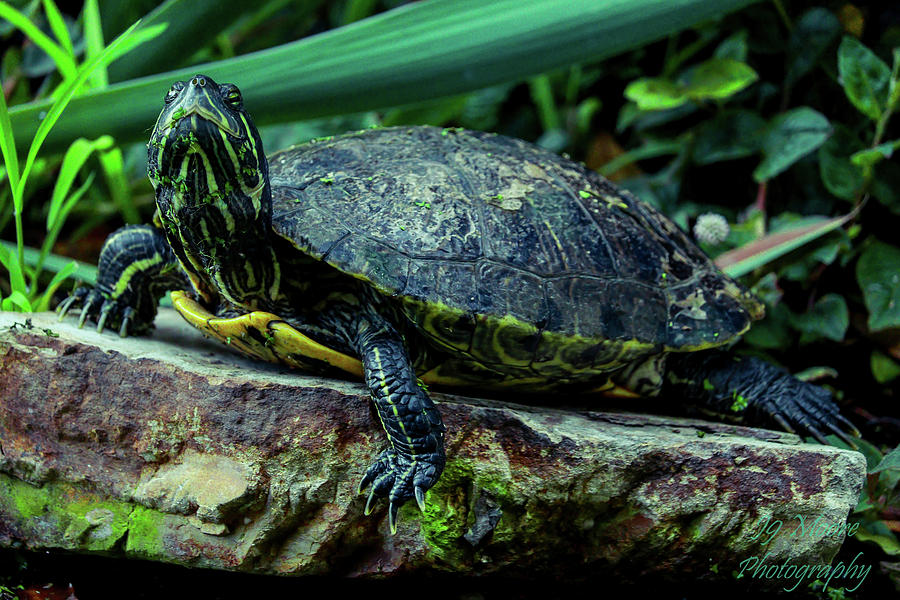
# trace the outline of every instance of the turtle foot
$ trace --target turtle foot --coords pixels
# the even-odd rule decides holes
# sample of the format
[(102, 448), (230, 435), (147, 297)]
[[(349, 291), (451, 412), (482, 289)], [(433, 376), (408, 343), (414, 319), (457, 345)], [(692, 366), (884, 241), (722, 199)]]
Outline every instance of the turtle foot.
[(372, 511), (374, 500), (379, 497), (386, 497), (390, 500), (388, 509), (390, 532), (395, 535), (397, 529), (397, 516), (399, 509), (407, 500), (415, 498), (420, 510), (425, 511), (424, 492), (435, 484), (443, 469), (445, 460), (443, 453), (434, 453), (409, 457), (402, 455), (391, 448), (382, 452), (374, 463), (370, 466), (359, 485), (358, 492), (362, 493), (371, 483), (371, 489), (366, 503), (365, 514), (369, 515)]
[(759, 397), (757, 410), (789, 432), (808, 434), (824, 445), (829, 443), (825, 436), (829, 432), (836, 435), (852, 448), (858, 448), (851, 437), (860, 437), (860, 433), (852, 423), (840, 414), (838, 405), (834, 402), (831, 392), (824, 388), (789, 377), (775, 382), (777, 393)]
[(130, 334), (141, 333), (147, 331), (150, 325), (141, 321), (138, 317), (136, 309), (125, 302), (123, 298), (113, 299), (95, 288), (82, 287), (76, 289), (64, 300), (59, 304), (56, 310), (61, 322), (71, 310), (81, 307), (78, 323), (79, 328), (83, 327), (86, 321), (90, 320), (97, 323), (97, 331), (102, 333), (107, 326), (113, 329), (117, 329), (120, 337), (126, 337)]

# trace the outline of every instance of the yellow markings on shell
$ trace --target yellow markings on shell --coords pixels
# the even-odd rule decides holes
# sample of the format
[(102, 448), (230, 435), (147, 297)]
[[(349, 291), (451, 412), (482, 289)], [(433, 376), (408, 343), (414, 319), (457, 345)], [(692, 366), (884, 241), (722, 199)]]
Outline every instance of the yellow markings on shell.
[(136, 273), (145, 271), (163, 262), (163, 259), (159, 253), (154, 253), (151, 257), (133, 262), (127, 267), (124, 270), (117, 281), (114, 289), (112, 295), (115, 298), (125, 292), (132, 278)]
[(566, 254), (559, 239), (555, 233), (553, 229), (547, 220), (543, 221), (554, 241), (555, 245), (556, 245), (560, 255), (560, 257), (566, 270), (570, 269), (569, 268)]

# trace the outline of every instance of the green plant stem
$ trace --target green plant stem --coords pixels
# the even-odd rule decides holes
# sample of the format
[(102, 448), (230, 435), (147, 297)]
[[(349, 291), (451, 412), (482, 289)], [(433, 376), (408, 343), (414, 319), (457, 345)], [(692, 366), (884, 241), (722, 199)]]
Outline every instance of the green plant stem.
[(781, 19), (783, 23), (789, 32), (793, 30), (793, 25), (783, 5), (781, 0), (772, 0), (772, 2), (775, 7), (776, 11)]

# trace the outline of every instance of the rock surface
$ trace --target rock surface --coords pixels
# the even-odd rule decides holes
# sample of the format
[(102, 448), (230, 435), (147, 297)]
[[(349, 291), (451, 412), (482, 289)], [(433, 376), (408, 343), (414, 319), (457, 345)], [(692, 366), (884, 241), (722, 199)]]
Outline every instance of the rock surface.
[[(570, 578), (615, 575), (620, 582), (651, 575), (675, 579), (728, 577), (754, 556), (771, 564), (829, 563), (844, 535), (791, 535), (801, 521), (843, 525), (866, 476), (861, 454), (803, 443), (794, 435), (667, 417), (526, 406), (433, 393), (447, 426), (448, 465), (440, 481), (428, 494), (424, 515), (411, 502), (401, 510), (398, 534), (390, 536), (383, 501), (371, 516), (364, 516), (365, 497), (355, 493), (363, 472), (386, 442), (362, 384), (317, 378), (240, 358), (191, 329), (171, 310), (163, 310), (152, 338), (124, 339), (57, 322), (53, 314), (28, 315), (0, 313), (0, 545), (99, 552), (196, 566), (264, 573), (366, 576), (426, 571)], [(785, 522), (781, 532), (765, 545), (767, 535), (754, 538), (767, 517)]]

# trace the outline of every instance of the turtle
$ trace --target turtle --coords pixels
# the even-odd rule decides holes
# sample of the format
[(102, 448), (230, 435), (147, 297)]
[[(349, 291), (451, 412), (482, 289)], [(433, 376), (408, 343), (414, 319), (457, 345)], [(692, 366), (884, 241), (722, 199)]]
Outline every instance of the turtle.
[(712, 412), (726, 415), (737, 405), (745, 422), (803, 432), (826, 444), (824, 432), (859, 435), (827, 391), (760, 359), (732, 354), (730, 347), (765, 310), (750, 292), (725, 274), (667, 217), (583, 165), (529, 143), (501, 135), (455, 128), (416, 126), (375, 128), (312, 141), (268, 156), (236, 85), (199, 75), (172, 84), (148, 143), (148, 175), (155, 189), (156, 209), (152, 224), (124, 226), (109, 236), (102, 249), (96, 286), (76, 288), (57, 308), (61, 318), (80, 305), (79, 327), (90, 318), (101, 332), (108, 326), (123, 335), (149, 334), (162, 296), (170, 290), (174, 307), (194, 326), (245, 354), (314, 372), (364, 378), (389, 442), (360, 479), (359, 493), (370, 487), (364, 513), (386, 497), (390, 531), (395, 532), (399, 507), (413, 498), (424, 511), (425, 492), (436, 483), (445, 465), (444, 425), (427, 385), (519, 392), (577, 390), (624, 396), (664, 395), (687, 399)]

